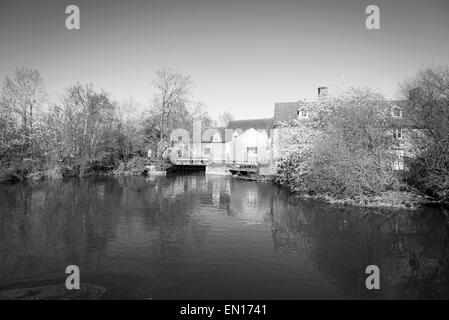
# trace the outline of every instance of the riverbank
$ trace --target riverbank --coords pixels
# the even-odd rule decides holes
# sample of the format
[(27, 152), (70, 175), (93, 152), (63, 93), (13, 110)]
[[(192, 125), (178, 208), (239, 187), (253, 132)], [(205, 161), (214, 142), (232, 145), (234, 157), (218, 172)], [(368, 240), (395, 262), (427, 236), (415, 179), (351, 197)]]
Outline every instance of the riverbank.
[(411, 209), (415, 210), (422, 206), (433, 203), (434, 202), (423, 196), (412, 192), (400, 191), (387, 191), (378, 195), (370, 196), (360, 196), (352, 198), (338, 198), (327, 195), (298, 195), (298, 197), (316, 199), (330, 204), (342, 206), (351, 206), (373, 208)]
[[(352, 198), (338, 198), (328, 194), (310, 194), (302, 193), (290, 190), (295, 196), (302, 198), (313, 199), (340, 206), (347, 206), (366, 207), (416, 209), (424, 205), (438, 203), (427, 197), (411, 191), (388, 191), (372, 196), (360, 196)], [(84, 177), (95, 176), (144, 176), (155, 172), (159, 174), (164, 172), (172, 166), (167, 160), (159, 159), (150, 159), (142, 157), (135, 157), (125, 161), (120, 161), (114, 165), (109, 164), (105, 165), (98, 161), (92, 161), (87, 167), (84, 173)], [(72, 177), (79, 177), (79, 173), (76, 166), (64, 165), (59, 165), (49, 169), (37, 166), (29, 161), (27, 161), (18, 166), (0, 170), (0, 183), (19, 183), (25, 181), (39, 181)], [(275, 176), (261, 175), (253, 173), (248, 175), (234, 174), (233, 178), (249, 181), (253, 181), (277, 184), (284, 188), (289, 188), (276, 182)]]
[[(410, 209), (415, 210), (422, 206), (436, 203), (444, 205), (444, 203), (432, 200), (430, 198), (411, 191), (387, 191), (383, 192), (378, 195), (368, 196), (360, 196), (352, 198), (338, 198), (332, 195), (320, 194), (304, 194), (289, 190), (293, 195), (299, 198), (310, 199), (316, 200), (339, 206), (348, 206), (374, 208)], [(277, 184), (274, 176), (263, 176), (255, 174), (246, 176), (244, 175), (233, 175), (235, 178), (248, 181), (267, 182), (278, 185), (282, 188), (288, 189), (287, 187)]]
[[(60, 163), (49, 165), (45, 165), (37, 161), (27, 160), (21, 163), (10, 166), (6, 168), (0, 168), (0, 183), (18, 183), (26, 181), (39, 181), (55, 179), (59, 179), (73, 177), (81, 177), (79, 165), (74, 164)], [(104, 162), (99, 160), (95, 160), (88, 162), (83, 171), (82, 177), (99, 176), (141, 176), (149, 174), (149, 171), (159, 173), (164, 172), (172, 165), (164, 159), (150, 159), (142, 157), (135, 157), (128, 160), (123, 160), (116, 162)]]
[(232, 177), (234, 177), (234, 178), (248, 181), (267, 182), (274, 182), (272, 176), (255, 174), (244, 175), (240, 174), (233, 174)]

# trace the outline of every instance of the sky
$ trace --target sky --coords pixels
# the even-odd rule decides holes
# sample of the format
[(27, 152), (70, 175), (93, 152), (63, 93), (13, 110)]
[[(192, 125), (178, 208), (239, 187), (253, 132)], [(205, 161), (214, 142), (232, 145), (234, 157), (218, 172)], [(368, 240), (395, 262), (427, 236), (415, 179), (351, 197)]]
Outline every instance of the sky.
[[(370, 86), (392, 99), (398, 98), (398, 85), (403, 79), (412, 75), (423, 65), (449, 64), (449, 1), (445, 0), (306, 0), (276, 0), (271, 1), (235, 0), (130, 0), (26, 1), (20, 0), (8, 1), (0, 0), (0, 82), (17, 67), (26, 66), (38, 69), (43, 75), (50, 98), (56, 102), (68, 87), (78, 81), (93, 84), (95, 88), (107, 90), (118, 102), (132, 98), (146, 108), (155, 92), (151, 84), (157, 70), (167, 66), (192, 77), (194, 84), (194, 99), (206, 103), (212, 117), (225, 111), (230, 112), (237, 119), (273, 117), (274, 103), (316, 98), (318, 86), (328, 86), (330, 91), (339, 86)], [(376, 4), (380, 9), (380, 30), (368, 30), (365, 26), (365, 7)], [(80, 30), (67, 30), (65, 8), (72, 3), (80, 7)]]

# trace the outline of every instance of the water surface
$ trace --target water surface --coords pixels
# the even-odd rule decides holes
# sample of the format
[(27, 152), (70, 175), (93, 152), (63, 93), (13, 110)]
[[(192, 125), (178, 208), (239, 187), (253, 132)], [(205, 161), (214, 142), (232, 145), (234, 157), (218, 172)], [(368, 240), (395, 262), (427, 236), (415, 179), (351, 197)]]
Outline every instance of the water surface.
[[(168, 177), (114, 177), (51, 181), (0, 186), (0, 289), (64, 283), (66, 265), (77, 264), (81, 271), (81, 282), (106, 287), (104, 298), (166, 299), (290, 299), (415, 298), (449, 298), (449, 223), (443, 209), (424, 209), (416, 211), (400, 211), (337, 207), (313, 201), (300, 200), (281, 189), (268, 183), (253, 182), (218, 176), (185, 175)], [(381, 290), (369, 291), (365, 288), (365, 267), (372, 264), (379, 265), (381, 272)], [(415, 274), (410, 271), (409, 258), (414, 252), (420, 262), (420, 270)]]

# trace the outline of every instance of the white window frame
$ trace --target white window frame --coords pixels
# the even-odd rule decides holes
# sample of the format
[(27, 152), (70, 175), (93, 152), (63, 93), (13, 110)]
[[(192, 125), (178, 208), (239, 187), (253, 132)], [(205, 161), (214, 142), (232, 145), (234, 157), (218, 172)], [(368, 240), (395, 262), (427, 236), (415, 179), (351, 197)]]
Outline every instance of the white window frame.
[(394, 132), (394, 137), (397, 139), (402, 140), (403, 138), (403, 130), (401, 129), (395, 129)]
[[(395, 118), (402, 118), (403, 116), (403, 112), (402, 108), (399, 107), (395, 105), (395, 106), (392, 107), (392, 117)], [(396, 111), (399, 110), (399, 115), (396, 115)]]
[(253, 155), (257, 155), (258, 153), (258, 148), (256, 147), (247, 147), (247, 153), (249, 156), (250, 152), (250, 150), (254, 152), (251, 153)]
[(405, 150), (403, 149), (400, 149), (396, 150), (396, 159), (393, 164), (394, 170), (398, 171), (402, 171), (405, 170), (405, 162), (404, 164)]
[(299, 119), (305, 119), (309, 118), (309, 110), (305, 107), (304, 106), (300, 108), (297, 111), (298, 120)]
[(217, 133), (216, 132), (213, 136), (213, 142), (221, 142), (221, 138), (219, 134)]

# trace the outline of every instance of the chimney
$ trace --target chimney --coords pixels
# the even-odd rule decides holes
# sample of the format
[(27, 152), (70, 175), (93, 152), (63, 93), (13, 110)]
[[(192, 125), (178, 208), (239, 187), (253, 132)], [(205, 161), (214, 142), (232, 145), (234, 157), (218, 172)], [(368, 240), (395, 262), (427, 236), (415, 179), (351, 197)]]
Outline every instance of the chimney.
[(327, 95), (328, 93), (328, 88), (326, 87), (318, 87), (318, 96), (319, 98)]

